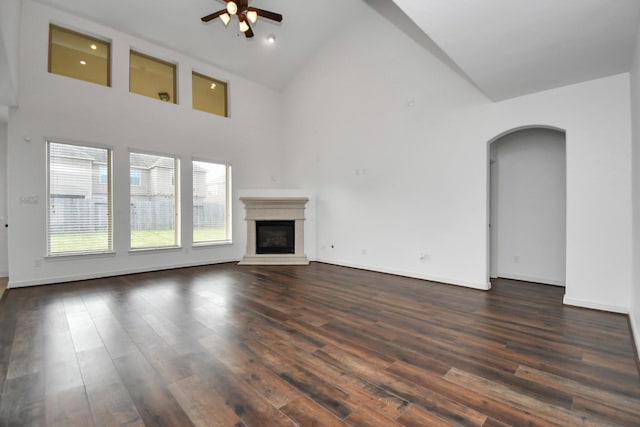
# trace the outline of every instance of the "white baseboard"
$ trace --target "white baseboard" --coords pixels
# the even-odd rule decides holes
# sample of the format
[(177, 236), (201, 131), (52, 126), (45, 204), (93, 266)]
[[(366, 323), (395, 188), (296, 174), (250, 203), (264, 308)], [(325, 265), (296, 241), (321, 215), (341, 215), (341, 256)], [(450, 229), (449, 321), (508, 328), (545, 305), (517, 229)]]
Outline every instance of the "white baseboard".
[(434, 276), (399, 270), (382, 268), (364, 265), (349, 263), (338, 262), (331, 260), (315, 259), (315, 261), (323, 263), (376, 272), (390, 274), (405, 277), (413, 278), (435, 282), (481, 290), (489, 290), (491, 286), (490, 282), (484, 283), (478, 283)]
[(237, 262), (240, 260), (236, 258), (232, 259), (224, 259), (205, 261), (194, 263), (183, 263), (151, 267), (130, 269), (98, 273), (92, 273), (66, 276), (48, 277), (44, 279), (17, 281), (10, 280), (8, 284), (8, 288), (15, 288), (42, 285), (53, 284), (93, 279), (148, 272), (200, 266), (211, 265), (233, 262)]
[(566, 285), (564, 281), (561, 281), (552, 279), (528, 276), (509, 274), (505, 274), (499, 273), (497, 277), (502, 278), (516, 280), (536, 283), (556, 286), (565, 287)]
[(565, 295), (563, 299), (563, 304), (574, 306), (610, 312), (625, 314), (629, 314), (629, 307), (619, 306), (614, 306), (596, 303), (589, 301), (580, 300), (572, 298), (569, 298)]

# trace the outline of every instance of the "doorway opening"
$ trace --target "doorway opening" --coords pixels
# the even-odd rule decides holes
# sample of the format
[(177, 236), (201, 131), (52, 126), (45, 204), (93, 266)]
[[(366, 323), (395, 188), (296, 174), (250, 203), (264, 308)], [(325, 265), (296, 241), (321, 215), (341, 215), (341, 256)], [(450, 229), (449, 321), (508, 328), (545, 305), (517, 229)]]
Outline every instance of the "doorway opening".
[(493, 278), (504, 278), (560, 286), (565, 286), (566, 276), (566, 135), (562, 129), (540, 126), (532, 126), (512, 130), (500, 135), (489, 142), (488, 153), (489, 164), (488, 195), (489, 218), (488, 237), (488, 262), (489, 282)]

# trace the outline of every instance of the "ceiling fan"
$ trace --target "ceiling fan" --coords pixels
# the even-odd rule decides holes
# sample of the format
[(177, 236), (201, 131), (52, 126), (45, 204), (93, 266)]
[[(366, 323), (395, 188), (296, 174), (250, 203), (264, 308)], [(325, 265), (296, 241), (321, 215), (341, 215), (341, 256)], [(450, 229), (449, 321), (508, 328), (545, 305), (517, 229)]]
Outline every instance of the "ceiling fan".
[(257, 22), (258, 16), (272, 20), (277, 22), (281, 22), (283, 18), (281, 14), (248, 6), (249, 0), (222, 0), (226, 2), (226, 8), (200, 18), (204, 22), (208, 22), (219, 17), (226, 27), (228, 25), (233, 15), (237, 15), (239, 22), (239, 30), (245, 34), (246, 38), (252, 38), (254, 35), (250, 24)]

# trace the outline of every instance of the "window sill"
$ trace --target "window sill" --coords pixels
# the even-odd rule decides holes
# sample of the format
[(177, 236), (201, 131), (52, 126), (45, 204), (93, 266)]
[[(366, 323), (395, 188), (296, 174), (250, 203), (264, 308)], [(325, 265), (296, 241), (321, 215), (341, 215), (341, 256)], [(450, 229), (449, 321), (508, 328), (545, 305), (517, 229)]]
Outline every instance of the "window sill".
[(111, 257), (115, 256), (117, 252), (111, 251), (107, 252), (85, 253), (62, 254), (50, 255), (45, 256), (44, 259), (46, 261), (63, 261), (81, 259)]
[(229, 240), (224, 240), (226, 241), (207, 242), (203, 242), (195, 243), (194, 242), (192, 248), (195, 249), (206, 248), (210, 247), (223, 246), (229, 246), (233, 245), (233, 241)]
[(147, 248), (143, 248), (129, 249), (128, 253), (132, 255), (136, 254), (159, 253), (164, 252), (168, 252), (181, 251), (183, 247), (179, 246), (172, 246), (170, 247)]

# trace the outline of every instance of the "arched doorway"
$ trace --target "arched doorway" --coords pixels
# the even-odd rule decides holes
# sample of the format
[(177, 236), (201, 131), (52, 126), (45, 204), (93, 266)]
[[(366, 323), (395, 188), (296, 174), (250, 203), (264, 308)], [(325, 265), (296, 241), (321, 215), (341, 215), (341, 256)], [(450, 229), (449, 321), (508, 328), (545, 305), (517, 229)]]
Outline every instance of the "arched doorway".
[(489, 258), (488, 263), (489, 279), (499, 277), (561, 286), (565, 286), (566, 268), (566, 139), (564, 130), (542, 126), (530, 126), (511, 130), (496, 137), (489, 144)]

